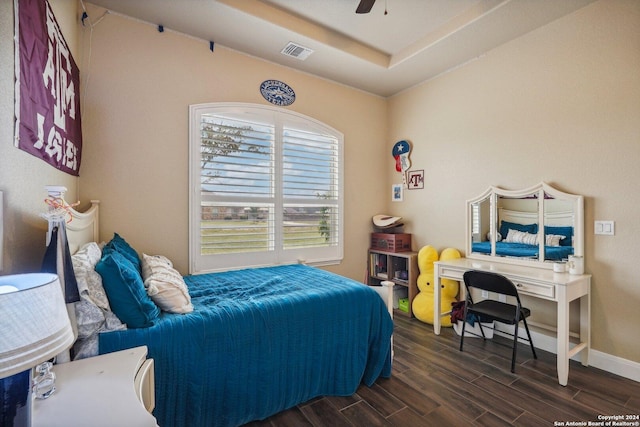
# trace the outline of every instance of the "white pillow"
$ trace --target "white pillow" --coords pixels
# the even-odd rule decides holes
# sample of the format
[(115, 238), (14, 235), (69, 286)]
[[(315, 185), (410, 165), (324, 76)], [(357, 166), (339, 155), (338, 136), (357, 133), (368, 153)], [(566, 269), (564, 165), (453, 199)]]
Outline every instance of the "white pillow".
[(564, 239), (567, 236), (561, 235), (547, 234), (546, 237), (546, 246), (560, 246), (560, 240)]
[(172, 313), (187, 313), (193, 311), (193, 307), (186, 283), (178, 271), (174, 269), (170, 260), (161, 255), (151, 256), (143, 254), (141, 265), (142, 267), (142, 276), (147, 293), (153, 301), (161, 310)]
[(537, 234), (533, 234), (519, 231), (513, 229), (509, 229), (507, 236), (505, 240), (507, 242), (519, 243), (531, 245), (538, 245), (537, 238)]
[(81, 298), (87, 299), (92, 303), (104, 310), (110, 311), (110, 305), (103, 286), (100, 274), (95, 270), (95, 266), (101, 258), (102, 252), (98, 244), (93, 241), (82, 246), (72, 257), (72, 262)]
[[(537, 234), (533, 234), (519, 231), (510, 228), (507, 237), (505, 240), (507, 242), (520, 243), (532, 245), (538, 245), (538, 238)], [(560, 241), (566, 237), (562, 235), (558, 235), (548, 234), (545, 237), (545, 246), (560, 246)]]

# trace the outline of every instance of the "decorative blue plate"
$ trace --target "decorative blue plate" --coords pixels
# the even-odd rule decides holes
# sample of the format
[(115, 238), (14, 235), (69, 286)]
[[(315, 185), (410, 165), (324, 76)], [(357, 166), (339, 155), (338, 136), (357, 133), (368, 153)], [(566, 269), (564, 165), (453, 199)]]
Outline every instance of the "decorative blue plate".
[(295, 100), (295, 93), (293, 89), (285, 83), (277, 80), (265, 80), (260, 86), (260, 91), (263, 97), (270, 103), (281, 106), (287, 106), (292, 104)]

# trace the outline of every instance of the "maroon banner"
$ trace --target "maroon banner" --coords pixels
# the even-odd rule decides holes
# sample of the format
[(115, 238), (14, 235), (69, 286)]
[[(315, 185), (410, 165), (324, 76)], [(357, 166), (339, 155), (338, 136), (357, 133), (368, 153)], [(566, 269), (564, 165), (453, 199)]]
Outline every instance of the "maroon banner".
[(16, 137), (15, 146), (45, 161), (60, 170), (76, 176), (79, 174), (82, 144), (79, 89), (80, 85), (80, 77), (79, 70), (72, 56), (49, 4), (47, 0), (18, 0), (15, 4), (18, 9), (16, 27)]

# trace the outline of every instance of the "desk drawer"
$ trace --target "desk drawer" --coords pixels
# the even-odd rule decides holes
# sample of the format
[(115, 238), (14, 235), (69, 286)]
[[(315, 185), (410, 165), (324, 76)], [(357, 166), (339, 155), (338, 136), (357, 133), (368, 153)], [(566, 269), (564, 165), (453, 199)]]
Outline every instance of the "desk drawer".
[(463, 275), (466, 270), (462, 270), (453, 268), (449, 268), (445, 266), (441, 266), (439, 270), (439, 274), (440, 278), (445, 278), (460, 281), (464, 280), (463, 279)]
[(529, 294), (535, 296), (539, 296), (552, 299), (555, 298), (555, 287), (552, 285), (539, 284), (525, 283), (517, 281), (514, 281), (514, 283), (519, 292), (523, 294)]

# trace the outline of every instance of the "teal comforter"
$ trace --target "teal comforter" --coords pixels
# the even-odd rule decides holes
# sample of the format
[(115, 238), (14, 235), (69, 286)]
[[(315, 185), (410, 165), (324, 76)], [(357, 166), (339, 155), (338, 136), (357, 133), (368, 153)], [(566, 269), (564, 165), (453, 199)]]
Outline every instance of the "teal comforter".
[(316, 397), (324, 395), (352, 395), (361, 383), (372, 385), (379, 376), (388, 377), (391, 372), (390, 341), (393, 325), (384, 303), (374, 291), (360, 283), (319, 269), (302, 265), (289, 265), (185, 277), (195, 309), (192, 313), (181, 315), (163, 313), (156, 323), (148, 328), (102, 333), (99, 338), (101, 354), (146, 344), (155, 364), (156, 406), (154, 414), (161, 427), (182, 426), (187, 427), (234, 426), (261, 419)]

